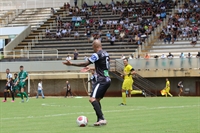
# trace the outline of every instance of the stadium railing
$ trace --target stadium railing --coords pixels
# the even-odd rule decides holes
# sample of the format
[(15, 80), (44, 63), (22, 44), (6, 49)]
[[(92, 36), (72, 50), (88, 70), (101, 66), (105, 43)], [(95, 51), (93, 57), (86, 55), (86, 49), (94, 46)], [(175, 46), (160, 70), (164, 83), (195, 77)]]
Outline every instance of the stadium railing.
[[(130, 64), (135, 68), (133, 69), (140, 70), (148, 70), (165, 69), (196, 69), (200, 68), (200, 58), (166, 58), (164, 59), (131, 59), (129, 60), (129, 64)], [(124, 67), (120, 64), (123, 64), (123, 60), (119, 59), (117, 59), (116, 62), (116, 71), (121, 71), (123, 68)]]
[(21, 50), (8, 51), (4, 51), (4, 55), (7, 55), (3, 57), (6, 58), (10, 58), (14, 59), (19, 58), (28, 58), (26, 59), (33, 58), (39, 58), (44, 59), (46, 57), (51, 57), (58, 58), (58, 51), (57, 49), (51, 50), (25, 50), (21, 49)]

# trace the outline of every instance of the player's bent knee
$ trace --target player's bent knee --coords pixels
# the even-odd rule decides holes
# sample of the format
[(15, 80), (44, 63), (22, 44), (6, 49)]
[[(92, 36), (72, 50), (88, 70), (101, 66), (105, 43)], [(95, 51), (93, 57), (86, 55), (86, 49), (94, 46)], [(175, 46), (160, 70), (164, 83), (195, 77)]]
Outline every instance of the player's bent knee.
[(97, 98), (90, 97), (89, 102), (91, 103), (95, 101), (96, 99)]
[(123, 89), (120, 91), (125, 92), (127, 91)]

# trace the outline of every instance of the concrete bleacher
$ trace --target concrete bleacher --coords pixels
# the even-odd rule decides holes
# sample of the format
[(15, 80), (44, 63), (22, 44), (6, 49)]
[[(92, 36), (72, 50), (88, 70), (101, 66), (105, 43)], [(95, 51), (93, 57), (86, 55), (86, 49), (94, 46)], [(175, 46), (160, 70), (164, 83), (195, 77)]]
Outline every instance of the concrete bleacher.
[[(33, 32), (22, 42), (15, 48), (17, 50), (22, 49), (28, 45), (32, 40), (33, 39), (40, 34), (41, 34), (42, 38), (42, 40), (38, 40), (38, 43), (36, 43), (30, 48), (33, 50), (45, 50), (56, 49), (59, 51), (59, 55), (60, 59), (61, 59), (65, 58), (68, 54), (71, 56), (73, 56), (74, 49), (77, 49), (79, 53), (79, 59), (83, 59), (86, 56), (90, 56), (93, 51), (91, 48), (91, 41), (89, 44), (87, 38), (84, 34), (85, 34), (85, 30), (83, 26), (79, 26), (79, 36), (80, 34), (79, 40), (75, 40), (73, 36), (74, 35), (74, 31), (71, 32), (71, 37), (64, 37), (58, 40), (58, 39), (53, 38), (51, 39), (45, 38), (45, 36), (43, 33), (47, 27), (50, 28), (50, 24), (51, 24), (56, 21), (55, 20), (55, 16), (59, 13), (61, 17), (63, 22), (67, 22), (71, 21), (72, 16), (64, 15), (63, 17), (63, 12), (65, 12), (62, 8), (58, 10), (57, 9), (57, 13), (41, 25), (41, 27), (37, 29), (37, 30)], [(123, 54), (128, 56), (135, 52), (138, 47), (138, 45), (134, 43), (130, 44), (127, 43), (128, 38), (125, 38), (123, 42), (118, 42), (117, 40), (113, 46), (111, 46), (109, 41), (102, 40), (102, 44), (104, 49), (109, 52), (109, 53), (113, 59), (119, 59), (121, 56)], [(104, 25), (107, 19), (108, 20), (117, 20), (121, 17), (120, 16), (119, 14), (115, 15), (111, 15), (111, 11), (107, 11), (103, 10), (101, 15), (100, 16), (104, 21)], [(51, 33), (55, 34), (57, 28), (56, 25), (52, 25), (52, 28), (50, 29)], [(129, 17), (129, 21), (134, 23), (135, 24), (139, 24), (136, 19), (134, 19), (131, 17)], [(102, 30), (103, 32), (102, 38), (105, 38), (106, 34), (107, 30), (108, 31), (104, 26)], [(90, 18), (96, 18), (98, 14), (93, 14), (95, 15), (90, 16)], [(153, 16), (143, 16), (143, 18), (147, 18), (149, 19)], [(140, 8), (141, 4), (137, 4), (137, 8)], [(171, 11), (171, 9), (167, 9), (167, 13)], [(82, 15), (77, 15), (82, 17), (84, 16)], [(94, 30), (91, 31), (94, 32)]]
[(32, 30), (38, 30), (36, 29), (40, 27), (40, 25), (41, 25), (48, 19), (49, 19), (51, 15), (51, 11), (50, 8), (39, 8), (35, 9), (27, 9), (23, 10), (21, 14), (20, 14), (15, 18), (13, 19), (15, 20), (11, 20), (13, 21), (6, 26), (8, 26), (12, 27), (13, 26), (22, 26), (31, 25)]

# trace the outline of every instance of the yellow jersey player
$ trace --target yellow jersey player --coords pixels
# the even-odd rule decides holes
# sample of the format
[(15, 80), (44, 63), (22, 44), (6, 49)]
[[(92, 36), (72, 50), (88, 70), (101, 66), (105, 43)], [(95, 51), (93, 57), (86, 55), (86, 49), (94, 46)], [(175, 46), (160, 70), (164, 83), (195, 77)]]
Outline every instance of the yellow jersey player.
[(165, 90), (166, 92), (165, 94), (166, 98), (168, 94), (169, 95), (172, 97), (172, 94), (168, 91), (170, 91), (170, 80), (169, 82), (168, 78), (166, 78), (166, 85)]
[(126, 91), (128, 91), (128, 96), (131, 97), (131, 94), (144, 94), (146, 93), (140, 90), (133, 90), (132, 87), (134, 81), (133, 80), (132, 75), (134, 75), (136, 73), (133, 67), (129, 64), (128, 63), (128, 59), (126, 58), (124, 59), (123, 60), (124, 66), (123, 75), (121, 75), (124, 79), (122, 86), (122, 100), (123, 102), (119, 105), (126, 105)]

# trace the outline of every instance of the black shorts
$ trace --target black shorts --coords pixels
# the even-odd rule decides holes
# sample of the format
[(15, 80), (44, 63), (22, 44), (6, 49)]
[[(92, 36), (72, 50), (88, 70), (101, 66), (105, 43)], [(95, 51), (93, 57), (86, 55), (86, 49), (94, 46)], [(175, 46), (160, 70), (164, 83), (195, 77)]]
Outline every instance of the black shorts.
[(97, 81), (94, 85), (92, 89), (92, 91), (90, 97), (97, 98), (98, 99), (99, 98), (103, 98), (105, 94), (111, 83), (111, 79), (108, 77), (105, 78), (100, 80), (97, 80)]
[(5, 86), (6, 91), (7, 90), (11, 90), (10, 91), (12, 90), (12, 86)]

